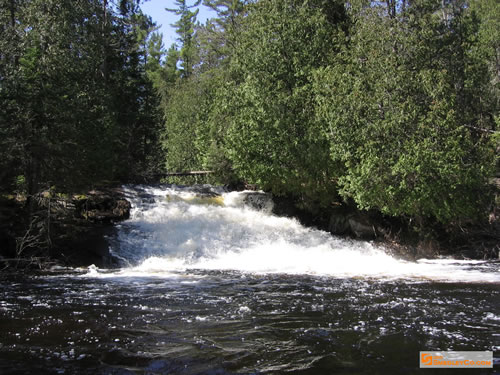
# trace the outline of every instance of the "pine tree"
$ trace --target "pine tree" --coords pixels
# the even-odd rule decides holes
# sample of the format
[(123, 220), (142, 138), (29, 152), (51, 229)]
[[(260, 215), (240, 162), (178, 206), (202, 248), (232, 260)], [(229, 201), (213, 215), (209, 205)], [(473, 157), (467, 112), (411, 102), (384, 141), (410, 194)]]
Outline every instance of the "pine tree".
[(196, 61), (196, 50), (193, 38), (194, 38), (194, 30), (196, 22), (196, 18), (199, 10), (191, 11), (191, 9), (198, 7), (202, 1), (200, 0), (195, 1), (193, 5), (188, 5), (186, 0), (175, 0), (175, 4), (179, 8), (166, 8), (166, 10), (180, 16), (179, 20), (174, 24), (172, 25), (176, 30), (180, 44), (180, 52), (179, 54), (182, 70), (181, 74), (183, 78), (189, 78), (193, 71), (193, 66)]

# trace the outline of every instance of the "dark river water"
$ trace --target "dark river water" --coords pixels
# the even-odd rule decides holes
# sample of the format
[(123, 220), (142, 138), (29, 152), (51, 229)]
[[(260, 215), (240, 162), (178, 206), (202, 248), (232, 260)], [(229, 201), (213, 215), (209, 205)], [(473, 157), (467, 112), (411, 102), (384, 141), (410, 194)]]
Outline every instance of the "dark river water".
[(132, 218), (120, 226), (112, 247), (113, 253), (124, 262), (121, 269), (58, 269), (38, 274), (0, 274), (0, 374), (414, 374), (495, 373), (499, 369), (419, 369), (419, 351), (456, 350), (494, 351), (494, 357), (500, 357), (500, 264), (493, 262), (438, 260), (413, 263), (393, 259), (370, 244), (334, 238), (323, 232), (305, 228), (293, 220), (273, 216), (260, 201), (258, 211), (245, 204), (245, 193), (231, 193), (218, 197), (200, 198), (187, 189), (134, 187), (129, 192), (134, 208)]

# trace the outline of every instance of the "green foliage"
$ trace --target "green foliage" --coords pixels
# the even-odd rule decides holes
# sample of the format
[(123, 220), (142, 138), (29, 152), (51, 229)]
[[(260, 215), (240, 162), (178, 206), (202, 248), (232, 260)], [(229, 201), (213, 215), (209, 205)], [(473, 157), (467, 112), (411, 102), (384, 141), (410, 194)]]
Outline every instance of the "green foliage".
[(194, 170), (199, 169), (200, 163), (200, 156), (199, 151), (195, 145), (198, 129), (198, 110), (200, 103), (200, 97), (199, 88), (196, 81), (193, 80), (188, 82), (179, 82), (175, 88), (175, 91), (170, 95), (168, 104), (166, 108), (166, 116), (165, 133), (163, 146), (167, 154), (166, 169), (173, 172)]
[(444, 2), (433, 0), (372, 2), (363, 0), (350, 2), (347, 12), (342, 3), (329, 1), (272, 0), (255, 2), (208, 0), (203, 3), (215, 10), (219, 18), (197, 27), (192, 39), (198, 50), (192, 77), (172, 87), (167, 110), (166, 142), (169, 167), (185, 169), (191, 167), (217, 170), (222, 181), (242, 179), (278, 194), (292, 194), (327, 205), (340, 193), (345, 199), (353, 199), (362, 209), (377, 209), (387, 214), (415, 217), (420, 221), (432, 217), (445, 222), (482, 215), (489, 200), (487, 182), (496, 158), (494, 142), (498, 104), (495, 57), (498, 51), (495, 25), (498, 21), (498, 6), (493, 2)]
[(227, 145), (229, 157), (235, 169), (242, 178), (279, 194), (285, 193), (306, 194), (321, 200), (330, 200), (335, 193), (334, 180), (338, 172), (328, 156), (328, 143), (324, 134), (320, 132), (314, 115), (315, 107), (312, 92), (312, 71), (328, 63), (338, 48), (337, 35), (342, 33), (340, 28), (344, 19), (343, 5), (335, 2), (314, 1), (308, 2), (290, 0), (258, 2), (250, 8), (237, 36), (237, 42), (230, 66), (233, 82), (225, 86), (228, 91), (227, 114), (229, 124)]
[(443, 222), (463, 218), (475, 217), (484, 211), (486, 178), (491, 174), (492, 151), (488, 135), (479, 129), (493, 126), (485, 121), (487, 109), (481, 102), (481, 94), (487, 85), (484, 73), (485, 64), (470, 52), (474, 50), (477, 22), (466, 7), (452, 8), (445, 22), (438, 11), (440, 2), (432, 1), (416, 1), (403, 13), (394, 18), (388, 17), (378, 6), (352, 13), (355, 22), (349, 42), (342, 54), (338, 55), (333, 65), (317, 72), (315, 88), (319, 105), (318, 115), (330, 140), (332, 159), (344, 163), (346, 172), (339, 180), (340, 190), (345, 197), (352, 197), (361, 208), (375, 208), (391, 215), (408, 215), (416, 217), (434, 217)]
[(474, 14), (478, 18), (480, 22), (478, 35), (480, 44), (481, 51), (484, 57), (488, 59), (492, 82), (493, 86), (496, 90), (496, 99), (499, 100), (498, 95), (500, 75), (500, 6), (497, 0), (471, 0), (470, 6)]
[[(240, 28), (241, 22), (247, 13), (248, 4), (252, 2), (248, 0), (204, 0), (203, 4), (216, 12), (217, 17), (207, 22), (205, 29), (207, 39), (211, 39), (205, 45), (211, 45), (211, 48), (219, 60), (225, 61), (229, 60), (236, 44), (236, 38)], [(203, 42), (201, 46), (203, 50)]]
[(129, 178), (159, 167), (161, 156), (158, 140), (159, 112), (157, 108), (159, 99), (152, 86), (150, 78), (145, 72), (148, 37), (154, 28), (150, 20), (139, 12), (135, 1), (121, 1), (119, 9), (115, 12), (104, 1), (88, 0), (72, 4), (68, 2), (3, 0), (0, 12), (2, 32), (0, 36), (0, 122), (1, 164), (0, 181), (13, 182), (16, 175), (25, 175), (27, 193), (32, 194), (55, 184), (60, 189), (71, 190), (104, 179)]
[(191, 9), (198, 7), (202, 0), (196, 0), (192, 5), (188, 5), (187, 0), (175, 0), (175, 4), (178, 7), (173, 9), (166, 8), (166, 10), (180, 16), (177, 22), (171, 25), (175, 27), (178, 35), (178, 41), (180, 42), (181, 46), (179, 54), (182, 70), (181, 74), (185, 79), (191, 76), (196, 59), (196, 49), (193, 41), (194, 35), (194, 30), (196, 22), (196, 18), (199, 10), (192, 11)]
[(161, 37), (155, 34), (156, 27), (151, 19), (140, 12), (136, 11), (129, 14), (122, 15), (117, 21), (120, 40), (120, 53), (116, 55), (114, 59), (109, 61), (111, 67), (116, 64), (119, 68), (111, 72), (108, 84), (113, 93), (113, 100), (110, 104), (116, 120), (113, 146), (115, 158), (115, 175), (122, 179), (133, 178), (150, 179), (162, 169), (162, 158), (159, 136), (162, 123), (161, 111), (159, 110), (160, 96), (154, 88), (161, 75), (161, 58), (163, 54), (162, 44), (158, 42)]
[(85, 0), (74, 3), (51, 0), (0, 0), (0, 189), (7, 191), (24, 189), (30, 194), (52, 186), (68, 191), (103, 180), (152, 180), (166, 168), (173, 171), (205, 169), (217, 171), (214, 182), (227, 183), (243, 180), (278, 194), (292, 195), (327, 206), (340, 195), (364, 208), (422, 219), (435, 218), (444, 223), (480, 216), (489, 200), (487, 182), (498, 159), (499, 55), (500, 6), (493, 0), (448, 1), (416, 0), (412, 2), (355, 0), (346, 5), (337, 0), (204, 0), (204, 4), (217, 12), (217, 17), (202, 25), (195, 23), (200, 1), (176, 0), (173, 11), (177, 16), (178, 44), (165, 51), (157, 26), (139, 9), (137, 0), (123, 0), (113, 3), (103, 0)]

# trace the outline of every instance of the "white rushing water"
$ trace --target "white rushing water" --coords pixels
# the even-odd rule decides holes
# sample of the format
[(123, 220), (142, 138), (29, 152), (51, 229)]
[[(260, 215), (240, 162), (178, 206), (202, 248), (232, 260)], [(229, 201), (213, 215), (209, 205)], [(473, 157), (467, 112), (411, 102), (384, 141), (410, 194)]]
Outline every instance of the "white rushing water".
[[(205, 194), (194, 193), (192, 188), (135, 186), (125, 188), (132, 205), (131, 218), (118, 226), (118, 234), (112, 253), (130, 265), (112, 273), (91, 269), (92, 276), (112, 277), (119, 276), (163, 276), (189, 272), (191, 270), (232, 270), (244, 273), (265, 273), (303, 274), (344, 278), (407, 279), (461, 282), (500, 282), (500, 275), (496, 264), (478, 261), (438, 260), (422, 260), (415, 263), (395, 259), (369, 242), (357, 241), (336, 237), (322, 231), (304, 227), (296, 220), (271, 214), (272, 203), (249, 192), (224, 192), (213, 187), (204, 186)], [(254, 205), (248, 205), (248, 200), (253, 200)], [(256, 202), (259, 209), (253, 208)]]

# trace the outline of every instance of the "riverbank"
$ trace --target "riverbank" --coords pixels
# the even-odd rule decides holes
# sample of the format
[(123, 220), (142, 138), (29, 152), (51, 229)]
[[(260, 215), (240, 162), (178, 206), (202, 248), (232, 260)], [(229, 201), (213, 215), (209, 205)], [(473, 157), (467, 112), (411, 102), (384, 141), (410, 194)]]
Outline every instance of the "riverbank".
[(412, 261), (424, 258), (452, 257), (458, 259), (499, 259), (500, 241), (500, 221), (498, 217), (490, 215), (490, 220), (480, 223), (471, 221), (446, 225), (430, 220), (423, 223), (416, 223), (411, 218), (399, 217), (388, 217), (375, 210), (369, 211), (360, 210), (353, 204), (339, 204), (326, 209), (316, 206), (310, 202), (305, 202), (288, 197), (275, 198), (275, 214), (297, 218), (303, 225), (312, 226), (338, 236), (371, 241), (384, 247), (394, 257)]
[(2, 196), (0, 200), (0, 263), (2, 268), (46, 268), (55, 264), (67, 266), (87, 266), (93, 264), (102, 267), (114, 266), (114, 260), (109, 251), (109, 239), (114, 231), (114, 224), (129, 217), (130, 213), (130, 205), (119, 188), (105, 188), (93, 189), (81, 194), (57, 194), (49, 191), (43, 192), (32, 198), (31, 208), (25, 196)]
[[(3, 196), (0, 200), (0, 267), (27, 268), (46, 268), (56, 264), (73, 267), (95, 265), (108, 268), (118, 266), (116, 260), (110, 253), (110, 240), (114, 235), (116, 223), (129, 218), (131, 205), (121, 187), (103, 187), (80, 194), (66, 195), (44, 192), (36, 197), (36, 210), (29, 216), (25, 197)], [(295, 218), (305, 226), (318, 228), (340, 237), (370, 241), (382, 247), (393, 257), (413, 261), (423, 258), (453, 257), (459, 259), (499, 259), (500, 221), (496, 219), (484, 224), (466, 223), (447, 227), (435, 223), (417, 227), (410, 219), (387, 217), (375, 211), (360, 211), (354, 205), (338, 204), (327, 209), (290, 197), (274, 197), (266, 193), (273, 202), (275, 215)], [(256, 186), (241, 185), (233, 190), (251, 189), (256, 190)]]

